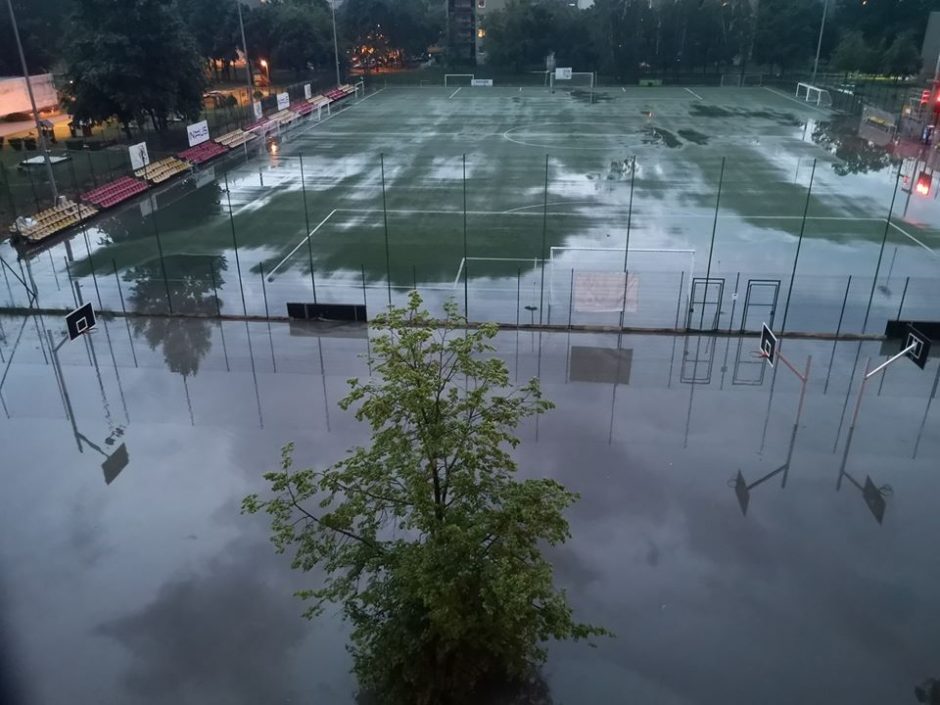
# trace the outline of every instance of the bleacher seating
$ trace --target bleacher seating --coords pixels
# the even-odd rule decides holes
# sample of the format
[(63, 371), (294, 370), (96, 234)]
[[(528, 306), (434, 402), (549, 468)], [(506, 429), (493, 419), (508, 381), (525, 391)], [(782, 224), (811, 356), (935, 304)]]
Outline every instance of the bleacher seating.
[(101, 208), (109, 208), (151, 188), (147, 182), (124, 176), (81, 195), (80, 200), (84, 203), (89, 203)]
[(68, 228), (92, 217), (99, 212), (94, 208), (85, 204), (80, 205), (61, 197), (59, 205), (39, 212), (30, 218), (19, 218), (11, 227), (11, 231), (14, 235), (31, 243), (37, 243)]
[(289, 109), (285, 109), (270, 116), (269, 119), (280, 126), (286, 126), (293, 122), (297, 117), (298, 114)]
[(255, 135), (261, 134), (262, 135), (277, 128), (277, 123), (266, 117), (264, 117), (259, 120), (246, 126), (244, 130)]
[(176, 156), (180, 159), (185, 160), (197, 165), (204, 163), (221, 155), (228, 151), (227, 147), (212, 141), (207, 141), (183, 151)]
[(237, 129), (217, 137), (214, 141), (219, 144), (230, 149), (240, 146), (254, 139), (258, 136), (251, 132), (247, 132), (241, 129)]
[(169, 157), (152, 163), (145, 167), (134, 172), (136, 176), (143, 178), (155, 184), (164, 182), (176, 175), (191, 169), (189, 164), (174, 157)]
[(312, 105), (305, 100), (294, 103), (290, 106), (290, 110), (291, 110), (301, 116), (305, 116), (311, 113), (315, 109)]
[(331, 101), (324, 96), (320, 95), (316, 95), (311, 98), (307, 101), (311, 108), (312, 109), (321, 109), (329, 105)]

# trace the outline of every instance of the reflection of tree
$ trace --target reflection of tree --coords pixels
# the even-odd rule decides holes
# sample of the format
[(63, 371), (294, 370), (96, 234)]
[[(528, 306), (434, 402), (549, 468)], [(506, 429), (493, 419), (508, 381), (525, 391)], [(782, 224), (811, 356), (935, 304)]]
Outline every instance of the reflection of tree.
[[(163, 268), (159, 259), (134, 267), (124, 275), (125, 280), (133, 282), (134, 286), (128, 300), (133, 310), (145, 317), (133, 318), (133, 327), (138, 335), (143, 334), (152, 350), (162, 345), (165, 362), (170, 370), (185, 376), (193, 376), (198, 372), (199, 362), (211, 347), (211, 331), (208, 321), (197, 317), (217, 315), (221, 304), (213, 289), (213, 275), (216, 287), (222, 285), (221, 272), (228, 268), (223, 256), (200, 256), (172, 255), (164, 259), (168, 281), (164, 283)], [(166, 315), (169, 311), (167, 298), (168, 294), (173, 312), (196, 317), (178, 318)]]
[(926, 705), (940, 705), (940, 679), (929, 678), (915, 689), (915, 695), (917, 702)]
[(817, 123), (812, 135), (813, 141), (827, 151), (833, 154), (841, 160), (832, 166), (835, 173), (841, 176), (882, 170), (890, 165), (891, 159), (890, 154), (882, 147), (873, 144), (858, 135), (857, 121), (853, 119), (842, 119), (844, 120), (821, 122)]
[[(552, 705), (553, 701), (549, 686), (540, 671), (534, 671), (526, 678), (511, 684), (491, 684), (481, 687), (474, 695), (474, 701), (490, 705)], [(382, 702), (381, 698), (365, 692), (361, 691), (357, 694), (357, 705), (377, 705)]]

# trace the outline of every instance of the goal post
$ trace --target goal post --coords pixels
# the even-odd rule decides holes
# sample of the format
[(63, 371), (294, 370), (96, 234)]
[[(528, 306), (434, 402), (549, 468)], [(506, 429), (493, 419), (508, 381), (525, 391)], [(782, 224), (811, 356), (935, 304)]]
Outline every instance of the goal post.
[(470, 86), (475, 77), (475, 74), (444, 74), (444, 87), (465, 86)]
[(828, 90), (820, 88), (811, 84), (801, 82), (797, 84), (795, 95), (797, 99), (801, 99), (808, 103), (814, 104), (819, 107), (832, 107), (832, 101), (831, 95)]

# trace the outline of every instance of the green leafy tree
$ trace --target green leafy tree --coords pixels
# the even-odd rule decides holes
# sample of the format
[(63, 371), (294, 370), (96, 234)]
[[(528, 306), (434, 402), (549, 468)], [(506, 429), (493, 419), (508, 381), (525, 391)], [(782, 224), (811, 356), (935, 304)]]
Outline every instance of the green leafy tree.
[[(46, 2), (37, 3), (32, 0), (13, 0), (12, 4), (17, 20), (17, 25), (23, 46), (27, 64), (31, 74), (43, 73), (52, 70), (61, 58), (62, 18), (68, 14), (67, 0), (50, 0)], [(22, 68), (15, 41), (8, 7), (4, 1), (0, 3), (0, 76), (22, 76)]]
[(816, 0), (761, 0), (757, 14), (753, 56), (758, 63), (779, 67), (782, 71), (809, 62), (815, 48), (822, 8)]
[[(181, 18), (194, 37), (200, 55), (215, 68), (216, 61), (221, 61), (224, 65), (223, 71), (227, 78), (231, 78), (230, 63), (237, 57), (236, 49), (242, 46), (238, 25), (237, 10), (232, 2), (221, 3), (216, 0), (178, 0)], [(220, 76), (217, 71), (214, 79), (219, 80)]]
[(870, 48), (861, 32), (852, 30), (844, 33), (832, 54), (830, 65), (834, 70), (848, 72), (865, 72), (877, 70), (880, 57), (876, 51)]
[(75, 117), (101, 121), (116, 115), (130, 138), (130, 124), (149, 116), (157, 126), (165, 127), (169, 115), (176, 113), (188, 118), (196, 118), (201, 110), (201, 98), (205, 81), (202, 62), (192, 37), (180, 19), (174, 0), (126, 0), (119, 9), (112, 0), (76, 0), (74, 13), (70, 21), (66, 54), (69, 63), (67, 93), (71, 100), (70, 110)]
[(329, 11), (322, 2), (288, 2), (273, 6), (274, 18), (273, 24), (275, 40), (273, 51), (273, 58), (277, 65), (293, 70), (298, 75), (309, 68), (327, 63), (332, 55), (332, 38)]
[(312, 601), (307, 616), (319, 615), (326, 603), (339, 603), (351, 625), (354, 668), (364, 692), (380, 695), (382, 702), (427, 705), (483, 702), (481, 693), (495, 683), (526, 682), (545, 657), (544, 642), (550, 639), (586, 638), (606, 632), (574, 620), (564, 594), (554, 588), (552, 567), (542, 555), (542, 546), (563, 543), (570, 533), (562, 512), (578, 498), (552, 479), (519, 480), (510, 451), (520, 442), (514, 431), (523, 420), (551, 409), (535, 379), (520, 388), (511, 388), (505, 363), (489, 356), (495, 324), (468, 331), (454, 304), (446, 305), (446, 319), (438, 323), (422, 310), (419, 294), (412, 292), (407, 309), (394, 308), (373, 322), (384, 333), (371, 342), (371, 379), (350, 381), (350, 392), (339, 404), (372, 428), (371, 445), (353, 449), (347, 457), (326, 469), (295, 469), (293, 445), (284, 447), (280, 470), (264, 474), (272, 490), (271, 498), (246, 497), (243, 510), (269, 514), (275, 548), (292, 551), (294, 568), (325, 570), (324, 582), (300, 595)]
[(918, 73), (922, 67), (923, 61), (913, 32), (908, 32), (895, 37), (884, 53), (883, 60), (883, 69), (892, 75), (899, 76), (906, 76)]

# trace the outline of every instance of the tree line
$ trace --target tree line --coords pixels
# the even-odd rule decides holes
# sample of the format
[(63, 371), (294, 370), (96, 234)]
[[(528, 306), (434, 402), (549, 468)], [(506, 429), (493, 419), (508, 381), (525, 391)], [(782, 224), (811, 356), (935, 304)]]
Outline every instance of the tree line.
[[(808, 67), (815, 56), (823, 10), (823, 0), (596, 0), (592, 7), (581, 11), (566, 3), (537, 0), (510, 0), (507, 6), (485, 17), (486, 62), (518, 71), (544, 66), (545, 57), (553, 50), (560, 65), (572, 66), (628, 82), (645, 73), (682, 73), (762, 69), (779, 72)], [(823, 65), (830, 70), (910, 75), (919, 72), (921, 47), (929, 11), (940, 10), (940, 0), (906, 0), (902, 2), (859, 2), (855, 0), (832, 0), (829, 9), (822, 51)]]

